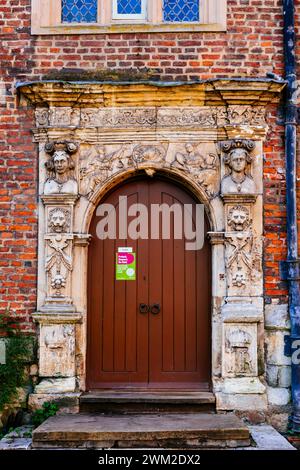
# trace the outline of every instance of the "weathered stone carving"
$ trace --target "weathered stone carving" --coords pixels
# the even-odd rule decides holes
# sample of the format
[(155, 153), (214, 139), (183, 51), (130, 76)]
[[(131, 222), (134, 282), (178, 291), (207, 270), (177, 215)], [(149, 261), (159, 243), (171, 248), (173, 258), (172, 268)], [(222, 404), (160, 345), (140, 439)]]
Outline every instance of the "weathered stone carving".
[(175, 126), (182, 127), (194, 125), (197, 125), (197, 127), (212, 127), (216, 125), (216, 112), (214, 108), (206, 107), (201, 107), (197, 108), (162, 108), (158, 110), (157, 125), (160, 127), (170, 127)]
[(81, 194), (85, 195), (89, 198), (92, 196), (97, 186), (108, 178), (112, 174), (125, 168), (129, 165), (130, 157), (129, 149), (124, 146), (119, 147), (117, 150), (107, 153), (104, 146), (100, 145), (97, 145), (82, 153), (80, 160), (80, 190)]
[(75, 344), (74, 325), (65, 325), (44, 325), (41, 327), (40, 350), (40, 376), (47, 377), (65, 377), (74, 375), (75, 365)]
[(79, 126), (80, 109), (78, 108), (64, 107), (58, 108), (60, 107), (54, 107), (56, 108), (51, 108), (49, 111), (49, 117), (50, 125), (55, 127), (66, 126)]
[(209, 197), (213, 197), (218, 191), (219, 177), (219, 160), (217, 155), (211, 152), (209, 152), (203, 155), (199, 152), (197, 146), (190, 143), (185, 144), (185, 151), (176, 152), (174, 158), (171, 162), (171, 167), (175, 167), (184, 170), (192, 175), (197, 181), (200, 186), (202, 186)]
[(48, 108), (37, 108), (35, 111), (36, 126), (39, 127), (47, 127), (49, 124), (49, 113)]
[(51, 210), (50, 209), (49, 216), (48, 224), (49, 230), (50, 232), (59, 233), (67, 232), (70, 228), (70, 216), (71, 218), (70, 211), (67, 209), (59, 208), (55, 208)]
[(44, 195), (55, 194), (78, 194), (78, 184), (74, 176), (74, 171), (75, 165), (71, 157), (71, 154), (77, 151), (77, 145), (72, 142), (52, 142), (45, 144), (45, 151), (52, 156), (49, 161), (47, 161), (45, 165), (48, 173), (48, 178), (45, 183), (44, 188)]
[(48, 236), (48, 247), (51, 253), (46, 257), (45, 268), (46, 272), (50, 274), (50, 283), (53, 290), (52, 297), (64, 297), (62, 290), (66, 285), (66, 279), (68, 274), (72, 269), (72, 253), (67, 254), (65, 251), (70, 243), (70, 238), (65, 235), (57, 234), (54, 236)]
[(251, 222), (249, 209), (246, 207), (241, 205), (237, 205), (230, 208), (228, 214), (227, 220), (228, 226), (231, 230), (236, 231), (243, 231), (250, 226)]
[(228, 374), (232, 374), (236, 376), (241, 375), (248, 375), (254, 372), (254, 369), (249, 349), (252, 341), (251, 335), (247, 330), (239, 328), (228, 330), (226, 337), (225, 350), (229, 355), (230, 359), (226, 362), (226, 371)]
[(137, 165), (145, 163), (163, 163), (165, 159), (166, 152), (163, 146), (159, 145), (138, 145), (134, 147), (132, 154), (132, 158), (133, 162)]
[(107, 179), (116, 172), (123, 170), (129, 167), (136, 167), (147, 164), (151, 165), (160, 163), (164, 165), (166, 154), (166, 148), (162, 145), (135, 145), (133, 149), (131, 144), (123, 145), (115, 150), (109, 151), (102, 145), (97, 145), (87, 150), (81, 154), (80, 163), (80, 193), (91, 198), (95, 191), (96, 187)]
[(238, 288), (243, 288), (243, 292), (246, 295), (251, 287), (255, 287), (255, 283), (260, 279), (262, 268), (262, 247), (261, 240), (252, 232), (247, 233), (243, 232), (240, 232), (236, 234), (226, 234), (225, 238), (226, 242), (226, 263), (228, 283), (229, 287), (234, 286)]
[(221, 150), (225, 153), (224, 162), (228, 167), (228, 174), (222, 179), (221, 186), (221, 190), (222, 194), (240, 193), (247, 194), (251, 194), (255, 193), (256, 189), (254, 181), (247, 168), (247, 167), (252, 161), (252, 157), (250, 152), (255, 148), (255, 142), (248, 140), (233, 140), (231, 141), (221, 143)]
[(81, 111), (81, 126), (92, 126), (106, 128), (115, 128), (138, 127), (147, 127), (153, 128), (156, 124), (156, 108), (120, 108), (102, 109), (88, 108)]
[(50, 126), (57, 127), (75, 126), (82, 127), (123, 128), (143, 128), (168, 127), (188, 127), (192, 126), (202, 128), (211, 128), (231, 125), (235, 126), (240, 125), (266, 127), (265, 114), (265, 109), (263, 106), (257, 107), (234, 105), (229, 107), (219, 106), (179, 107), (162, 107), (157, 109), (152, 107), (147, 107), (135, 108), (131, 107), (115, 108), (73, 108), (69, 107), (41, 108), (36, 108), (36, 123), (37, 127), (46, 127)]

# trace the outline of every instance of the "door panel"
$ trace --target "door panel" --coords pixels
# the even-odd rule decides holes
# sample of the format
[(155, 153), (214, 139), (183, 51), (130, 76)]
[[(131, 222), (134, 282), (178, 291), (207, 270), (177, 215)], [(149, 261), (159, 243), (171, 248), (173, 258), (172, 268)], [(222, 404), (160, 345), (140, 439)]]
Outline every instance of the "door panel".
[[(185, 239), (174, 239), (174, 219), (170, 225), (171, 239), (162, 239), (162, 232), (158, 239), (99, 240), (96, 235), (96, 226), (100, 219), (95, 215), (92, 222), (90, 231), (93, 236), (89, 250), (88, 295), (88, 358), (87, 367), (88, 385), (90, 389), (115, 386), (178, 387), (186, 388), (190, 387), (207, 388), (210, 374), (210, 250), (207, 243), (201, 251), (185, 251)], [(139, 202), (146, 205), (150, 214), (150, 204), (192, 204), (195, 208), (195, 200), (184, 190), (174, 184), (158, 178), (146, 178), (127, 182), (113, 191), (101, 203), (109, 203), (116, 207), (118, 222), (119, 196), (127, 195), (128, 205)], [(115, 256), (119, 246), (131, 246), (136, 254), (136, 281), (115, 281)], [(139, 303), (145, 303), (149, 305), (160, 304), (160, 312), (156, 314), (139, 312)]]

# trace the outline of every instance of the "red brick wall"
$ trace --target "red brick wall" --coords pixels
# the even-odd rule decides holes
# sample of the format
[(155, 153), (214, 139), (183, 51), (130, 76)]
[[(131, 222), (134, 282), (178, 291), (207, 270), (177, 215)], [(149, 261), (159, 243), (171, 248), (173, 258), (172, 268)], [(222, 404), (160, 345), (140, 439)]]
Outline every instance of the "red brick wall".
[[(37, 219), (36, 215), (37, 161), (37, 149), (31, 138), (32, 111), (18, 106), (14, 87), (17, 81), (37, 80), (54, 69), (58, 70), (63, 67), (90, 70), (97, 68), (126, 69), (147, 67), (156, 69), (163, 80), (187, 80), (196, 78), (244, 76), (250, 77), (265, 76), (268, 71), (283, 75), (282, 22), (282, 8), (280, 0), (228, 0), (228, 33), (124, 34), (108, 35), (30, 36), (30, 0), (0, 0), (0, 26), (1, 32), (0, 57), (1, 64), (0, 73), (1, 82), (5, 85), (6, 95), (5, 100), (0, 92), (0, 168), (2, 180), (0, 191), (0, 228), (1, 232), (0, 249), (0, 280), (1, 310), (9, 307), (19, 315), (23, 328), (31, 328), (30, 314), (35, 310), (36, 294), (36, 275)], [(280, 297), (280, 301), (286, 302), (286, 286), (279, 279), (278, 261), (285, 258), (285, 197), (283, 127), (276, 124), (276, 106), (270, 112), (269, 120), (270, 130), (265, 149), (265, 162), (264, 177), (265, 199), (264, 217), (265, 223), (265, 250), (266, 298)], [(300, 0), (296, 0), (299, 12)]]

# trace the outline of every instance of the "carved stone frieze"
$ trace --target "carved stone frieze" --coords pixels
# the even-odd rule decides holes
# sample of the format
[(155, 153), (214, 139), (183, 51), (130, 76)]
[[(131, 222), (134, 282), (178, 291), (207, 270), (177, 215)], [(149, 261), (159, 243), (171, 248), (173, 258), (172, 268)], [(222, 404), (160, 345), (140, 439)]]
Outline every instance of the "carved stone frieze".
[(255, 147), (255, 143), (250, 140), (233, 140), (220, 143), (220, 147), (224, 155), (224, 161), (227, 171), (221, 182), (221, 192), (223, 195), (230, 194), (254, 194), (256, 191), (256, 187), (249, 168), (253, 158), (252, 157), (251, 152)]
[(37, 108), (35, 113), (36, 121), (36, 126), (39, 128), (51, 126), (52, 127), (96, 127), (108, 129), (113, 128), (146, 128), (191, 127), (208, 128), (243, 125), (264, 127), (266, 126), (265, 115), (265, 109), (262, 105), (257, 107), (234, 105), (225, 107), (221, 106), (174, 107), (131, 107), (101, 108), (93, 107), (80, 108), (64, 107)]
[(257, 329), (256, 324), (249, 325), (241, 324), (224, 324), (224, 352), (223, 375), (228, 377), (253, 376), (257, 374)]
[(72, 194), (76, 195), (78, 192), (78, 184), (74, 175), (75, 164), (71, 156), (71, 155), (77, 151), (78, 147), (75, 143), (62, 141), (63, 142), (50, 142), (45, 144), (45, 152), (49, 154), (50, 158), (45, 165), (47, 170), (48, 176), (44, 186), (44, 195), (61, 194)]

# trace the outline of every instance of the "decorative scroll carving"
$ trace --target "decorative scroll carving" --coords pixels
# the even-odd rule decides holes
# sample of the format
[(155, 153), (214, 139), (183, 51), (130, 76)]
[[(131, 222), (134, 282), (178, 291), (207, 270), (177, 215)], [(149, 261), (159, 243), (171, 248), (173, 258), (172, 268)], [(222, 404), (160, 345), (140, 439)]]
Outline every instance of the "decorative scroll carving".
[(66, 279), (68, 274), (72, 269), (72, 255), (65, 252), (66, 248), (69, 247), (70, 242), (70, 238), (65, 235), (56, 234), (58, 235), (48, 237), (48, 245), (50, 253), (46, 258), (45, 267), (46, 272), (49, 273), (50, 277), (51, 286), (54, 292), (52, 295), (54, 297), (63, 297), (62, 290), (66, 285)]
[(253, 179), (246, 166), (252, 163), (252, 157), (250, 153), (255, 148), (255, 142), (248, 140), (231, 140), (233, 141), (221, 142), (221, 150), (225, 153), (224, 162), (228, 169), (228, 174), (222, 179), (221, 186), (221, 190), (222, 194), (238, 193), (249, 194), (255, 193), (256, 188)]
[(213, 127), (217, 125), (216, 116), (216, 108), (204, 107), (197, 108), (164, 108), (159, 110), (158, 114), (157, 123), (158, 127), (170, 127), (174, 126), (179, 127), (191, 126), (204, 127)]
[(49, 231), (53, 233), (59, 233), (68, 232), (70, 228), (70, 221), (71, 215), (69, 210), (68, 209), (58, 208), (60, 207), (50, 210), (48, 223)]
[(74, 176), (74, 171), (75, 165), (70, 155), (77, 151), (77, 145), (72, 142), (52, 142), (45, 144), (45, 151), (52, 156), (49, 161), (47, 161), (45, 165), (48, 173), (48, 178), (45, 183), (44, 188), (44, 195), (55, 194), (78, 194), (78, 184)]
[(237, 205), (230, 208), (228, 214), (227, 219), (228, 227), (233, 231), (243, 231), (251, 225), (250, 213), (249, 209), (245, 206), (239, 205)]
[(57, 127), (64, 126), (62, 127), (69, 126), (78, 126), (79, 124), (80, 113), (80, 109), (76, 108), (66, 107), (56, 107), (49, 110), (49, 121), (51, 126)]
[(148, 127), (153, 128), (156, 124), (156, 108), (122, 108), (118, 109), (114, 108), (110, 109), (96, 109), (92, 108), (82, 110), (81, 115), (81, 126), (92, 126), (106, 128), (143, 127)]
[(229, 357), (226, 363), (226, 373), (230, 375), (251, 375), (254, 371), (254, 367), (250, 349), (251, 343), (254, 341), (249, 331), (245, 329), (233, 327), (227, 331), (225, 342), (225, 350)]

